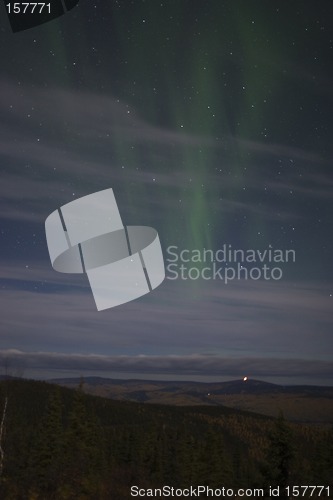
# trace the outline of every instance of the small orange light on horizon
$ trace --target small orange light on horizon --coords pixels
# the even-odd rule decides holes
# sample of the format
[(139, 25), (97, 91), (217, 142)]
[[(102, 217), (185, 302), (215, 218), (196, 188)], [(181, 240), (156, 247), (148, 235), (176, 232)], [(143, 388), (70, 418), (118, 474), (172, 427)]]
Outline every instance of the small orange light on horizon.
[(248, 379), (248, 378), (246, 375), (244, 378), (243, 376), (243, 380), (245, 383)]

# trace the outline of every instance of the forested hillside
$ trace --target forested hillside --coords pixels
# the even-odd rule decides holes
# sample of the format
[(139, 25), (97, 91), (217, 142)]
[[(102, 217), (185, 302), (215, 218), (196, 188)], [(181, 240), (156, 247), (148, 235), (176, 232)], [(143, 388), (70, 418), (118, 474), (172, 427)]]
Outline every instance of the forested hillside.
[(19, 380), (8, 380), (0, 383), (0, 407), (2, 468), (0, 482), (0, 498), (4, 500), (18, 499), (37, 500), (87, 499), (114, 500), (130, 499), (130, 485), (152, 488), (167, 485), (178, 487), (188, 487), (192, 485), (226, 486), (234, 488), (292, 484), (311, 484), (332, 485), (333, 455), (333, 434), (331, 429), (290, 424), (282, 418), (274, 419), (221, 407), (174, 407), (115, 401), (84, 394), (84, 387), (72, 390), (42, 382)]

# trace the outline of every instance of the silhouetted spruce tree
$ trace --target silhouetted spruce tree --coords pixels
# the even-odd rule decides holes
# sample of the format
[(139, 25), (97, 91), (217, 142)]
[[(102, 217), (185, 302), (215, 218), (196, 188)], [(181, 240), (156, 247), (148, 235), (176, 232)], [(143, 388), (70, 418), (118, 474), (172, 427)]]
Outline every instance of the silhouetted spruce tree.
[(264, 474), (269, 486), (280, 487), (280, 498), (289, 498), (286, 493), (285, 488), (289, 483), (292, 461), (294, 457), (293, 442), (293, 435), (291, 430), (281, 413), (277, 419), (272, 430), (269, 434), (269, 446), (267, 451), (266, 464), (264, 470)]
[(179, 484), (179, 465), (177, 461), (177, 452), (180, 436), (179, 429), (175, 428), (175, 426), (167, 426), (163, 425), (163, 429), (158, 445), (161, 449), (157, 451), (160, 461), (159, 468), (161, 474), (161, 478), (164, 484)]
[(333, 476), (331, 472), (333, 471), (333, 428), (331, 428), (328, 434), (327, 439), (326, 451), (325, 470), (325, 475), (327, 480), (327, 484), (328, 484), (333, 488)]
[(166, 449), (165, 433), (164, 433), (163, 429), (155, 428), (152, 432), (148, 434), (146, 442), (144, 466), (148, 473), (150, 478), (151, 484), (159, 485), (163, 484), (163, 459), (165, 455)]
[(59, 387), (52, 391), (49, 397), (44, 415), (43, 415), (32, 444), (30, 460), (30, 472), (33, 479), (33, 490), (50, 499), (58, 499), (57, 492), (58, 485), (60, 484), (61, 479), (62, 456), (64, 444), (64, 433), (62, 421), (62, 404)]
[(135, 425), (135, 426), (130, 425), (127, 435), (125, 433), (124, 447), (125, 445), (126, 452), (124, 456), (124, 462), (128, 468), (129, 480), (132, 481), (138, 480), (138, 476), (141, 477), (145, 468), (147, 465), (147, 448), (149, 451), (149, 459), (151, 450), (150, 445), (151, 436), (150, 436), (151, 432), (147, 434), (144, 429), (140, 429), (140, 427)]
[(244, 446), (234, 445), (233, 449), (232, 458), (232, 463), (233, 475), (236, 479), (237, 477), (235, 486), (239, 488), (249, 487), (250, 485), (248, 470), (248, 465), (249, 459), (248, 454), (244, 452)]
[(222, 434), (219, 428), (210, 428), (204, 437), (205, 441), (202, 447), (201, 458), (201, 470), (199, 473), (199, 480), (201, 478), (202, 484), (212, 487), (218, 487), (222, 484), (227, 486), (232, 484), (233, 478), (233, 470), (231, 461), (227, 454)]
[(0, 493), (1, 491), (1, 484), (4, 480), (3, 475), (4, 465), (6, 456), (5, 437), (6, 424), (8, 405), (8, 395), (6, 386), (3, 382), (0, 387), (0, 409), (1, 407), (0, 416)]
[(61, 494), (63, 498), (70, 499), (83, 499), (99, 498), (99, 490), (101, 479), (101, 475), (104, 471), (103, 462), (104, 451), (101, 442), (95, 420), (88, 414), (85, 403), (85, 397), (82, 390), (82, 385), (81, 383), (79, 389), (75, 392), (72, 409), (69, 415), (65, 437), (64, 454), (64, 462), (63, 480), (61, 488)]
[(177, 441), (176, 457), (170, 457), (170, 460), (176, 460), (177, 466), (177, 473), (179, 480), (179, 485), (184, 487), (190, 484), (195, 484), (199, 479), (198, 469), (199, 453), (200, 452), (198, 440), (184, 426), (180, 435)]
[(316, 484), (323, 484), (331, 486), (333, 489), (333, 473), (332, 475), (333, 467), (333, 428), (330, 428), (325, 434), (323, 439), (317, 445), (317, 458), (315, 466), (315, 480)]

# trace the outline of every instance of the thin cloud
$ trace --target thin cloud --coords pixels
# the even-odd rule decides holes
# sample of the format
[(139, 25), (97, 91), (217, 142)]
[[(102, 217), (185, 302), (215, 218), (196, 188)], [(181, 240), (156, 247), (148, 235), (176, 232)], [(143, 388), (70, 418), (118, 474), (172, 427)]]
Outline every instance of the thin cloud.
[[(242, 212), (260, 216), (270, 220), (288, 220), (302, 217), (296, 208), (292, 211), (272, 209), (272, 201), (259, 205), (255, 201), (265, 185), (273, 193), (283, 195), (290, 190), (312, 198), (331, 199), (330, 180), (322, 173), (317, 175), (314, 183), (313, 173), (300, 179), (295, 175), (281, 181), (270, 178), (265, 169), (257, 165), (268, 158), (283, 157), (296, 159), (318, 165), (324, 165), (325, 161), (317, 154), (281, 144), (253, 141), (226, 136), (221, 140), (193, 135), (152, 125), (143, 120), (125, 104), (109, 96), (68, 90), (31, 88), (23, 93), (9, 82), (1, 80), (0, 85), (0, 110), (2, 118), (0, 150), (3, 169), (0, 191), (1, 197), (1, 213), (3, 219), (39, 223), (53, 210), (70, 200), (112, 185), (126, 200), (126, 186), (134, 184), (149, 190), (150, 206), (159, 206), (159, 215), (175, 213), (181, 197), (183, 210), (190, 209), (191, 191), (201, 185), (202, 180), (191, 173), (192, 183), (189, 183), (189, 173), (185, 171), (179, 172), (179, 158), (184, 158), (184, 151), (204, 149), (209, 146), (211, 167), (219, 163), (228, 165), (228, 150), (236, 147), (258, 154), (251, 168), (252, 176), (243, 176), (246, 189), (241, 199), (229, 199), (228, 193), (239, 189), (239, 179), (226, 174), (217, 174), (214, 168), (205, 173), (208, 205), (231, 214)], [(143, 166), (139, 147), (146, 144), (155, 152), (145, 158)], [(125, 162), (128, 156), (133, 159), (137, 156), (139, 168)], [(214, 191), (215, 186), (222, 185), (222, 202), (218, 203), (219, 196)], [(160, 166), (154, 171), (155, 156)], [(138, 196), (135, 206), (139, 206), (142, 197)], [(15, 123), (15, 133), (11, 128)]]
[(120, 356), (109, 356), (93, 354), (85, 355), (73, 353), (69, 354), (64, 354), (53, 352), (26, 352), (18, 350), (1, 350), (0, 355), (0, 363), (14, 367), (24, 366), (26, 370), (55, 371), (69, 371), (85, 373), (94, 371), (97, 376), (99, 372), (137, 373), (149, 376), (156, 374), (174, 376), (223, 376), (238, 377), (250, 372), (252, 377), (310, 377), (314, 379), (325, 377), (332, 378), (333, 368), (333, 362), (328, 361), (293, 358), (288, 359), (251, 357), (227, 358), (218, 356), (195, 354), (186, 355), (152, 356), (141, 355), (131, 356), (124, 355)]
[[(7, 280), (6, 288), (0, 291), (2, 306), (2, 348), (33, 349), (52, 349), (62, 352), (93, 352), (121, 354), (140, 351), (146, 354), (169, 354), (175, 351), (186, 354), (191, 349), (204, 352), (224, 353), (228, 355), (253, 355), (257, 352), (266, 357), (278, 352), (281, 356), (325, 356), (332, 346), (331, 323), (331, 299), (328, 289), (320, 289), (305, 283), (294, 285), (263, 282), (237, 282), (226, 285), (222, 283), (209, 283), (203, 288), (192, 283), (166, 280), (154, 293), (120, 307), (98, 313), (85, 275), (68, 276), (55, 273), (59, 280), (53, 283), (26, 281)], [(21, 269), (23, 278), (29, 275), (29, 269)], [(46, 270), (45, 276), (50, 277), (50, 271)], [(37, 275), (42, 277), (42, 268)]]

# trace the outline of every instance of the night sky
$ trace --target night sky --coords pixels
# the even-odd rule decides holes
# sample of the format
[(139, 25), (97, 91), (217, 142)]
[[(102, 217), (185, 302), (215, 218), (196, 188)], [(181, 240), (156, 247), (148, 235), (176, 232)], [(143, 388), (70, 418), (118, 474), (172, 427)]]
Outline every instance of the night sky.
[[(51, 23), (13, 34), (2, 2), (0, 6), (0, 204), (0, 281), (0, 370), (38, 378), (86, 375), (132, 378), (194, 380), (224, 380), (246, 376), (279, 383), (333, 384), (333, 232), (333, 177), (332, 173), (333, 133), (333, 5), (332, 1), (196, 0), (83, 0), (70, 12)], [(153, 226), (158, 232), (166, 260), (169, 246), (192, 250), (231, 248), (264, 252), (268, 248), (295, 251), (295, 261), (278, 264), (283, 270), (282, 279), (235, 279), (226, 284), (221, 280), (166, 279), (155, 291), (132, 302), (98, 313), (86, 275), (59, 274), (51, 268), (44, 228), (46, 216), (70, 201), (106, 188), (113, 188), (124, 224)]]

